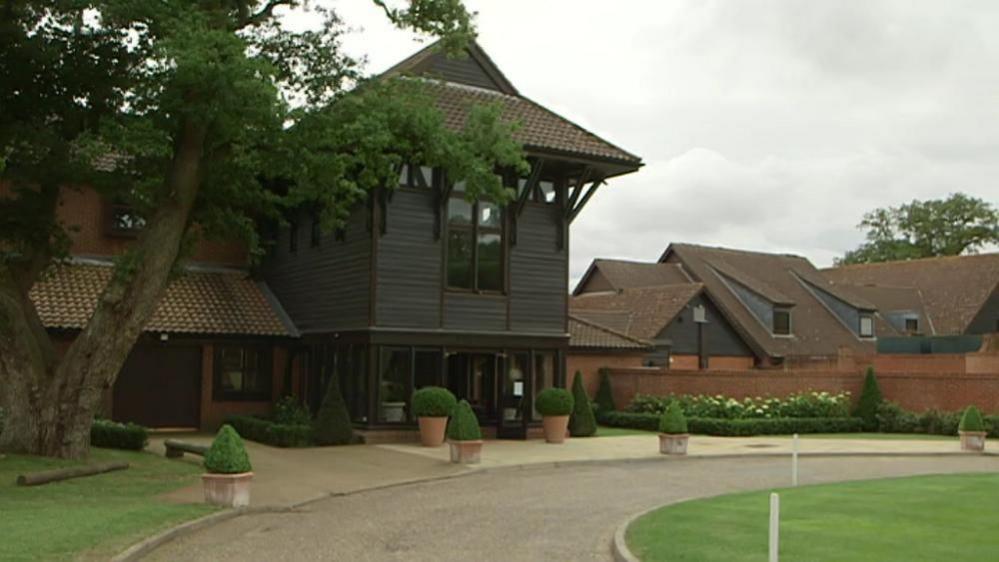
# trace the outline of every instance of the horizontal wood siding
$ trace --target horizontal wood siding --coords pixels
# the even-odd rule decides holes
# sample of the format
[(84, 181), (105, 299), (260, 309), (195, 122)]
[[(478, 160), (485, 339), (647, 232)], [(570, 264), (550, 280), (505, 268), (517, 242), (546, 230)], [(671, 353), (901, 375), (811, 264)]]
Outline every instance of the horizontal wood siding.
[(397, 190), (387, 206), (387, 232), (379, 239), (377, 259), (376, 325), (380, 327), (405, 327), (438, 328), (440, 324), (441, 261), (442, 257), (441, 242), (434, 237), (434, 195), (429, 191)]
[(658, 340), (667, 339), (672, 341), (671, 353), (675, 354), (688, 355), (695, 355), (699, 353), (698, 342), (698, 326), (693, 319), (693, 306), (704, 305), (707, 323), (705, 327), (705, 345), (709, 356), (753, 356), (752, 352), (722, 315), (715, 305), (701, 294), (690, 301), (689, 306), (684, 308), (658, 336)]
[(425, 62), (420, 70), (429, 74), (434, 77), (444, 80), (494, 90), (500, 89), (472, 57), (450, 58), (443, 56), (433, 56)]
[(559, 207), (528, 204), (524, 208), (518, 222), (517, 244), (512, 248), (510, 257), (511, 279), (510, 295), (511, 301), (511, 330), (516, 331), (560, 334), (565, 333), (566, 297), (568, 290), (567, 267), (567, 243), (562, 250), (557, 249), (558, 219)]
[(444, 299), (444, 328), (451, 329), (478, 331), (506, 331), (506, 322), (507, 306), (505, 297), (480, 295), (452, 292), (446, 292)]
[(344, 241), (336, 241), (334, 233), (323, 234), (319, 246), (313, 247), (310, 240), (311, 218), (303, 219), (298, 226), (298, 250), (294, 254), (289, 251), (289, 233), (287, 229), (282, 230), (270, 255), (263, 268), (265, 280), (299, 330), (304, 333), (368, 328), (371, 240), (367, 225), (367, 207), (359, 206), (351, 215), (345, 228)]

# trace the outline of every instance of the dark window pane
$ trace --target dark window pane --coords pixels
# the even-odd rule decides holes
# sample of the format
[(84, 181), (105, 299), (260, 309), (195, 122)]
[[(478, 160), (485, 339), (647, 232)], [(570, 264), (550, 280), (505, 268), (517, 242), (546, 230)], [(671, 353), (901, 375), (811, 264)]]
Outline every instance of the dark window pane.
[(918, 319), (914, 318), (906, 318), (905, 321), (905, 330), (908, 332), (914, 333), (919, 331), (919, 324)]
[(527, 373), (529, 365), (528, 353), (514, 353), (509, 356), (509, 370), (503, 384), (502, 395), (502, 409), (501, 414), (504, 422), (521, 421), (524, 415), (524, 401), (526, 397)]
[(496, 228), (501, 227), (501, 211), (499, 206), (493, 203), (483, 202), (479, 202), (479, 227)]
[(775, 310), (773, 313), (773, 333), (779, 335), (790, 335), (790, 312), (785, 310)]
[(442, 383), (442, 375), (441, 352), (437, 350), (418, 350), (415, 352), (414, 379), (415, 388), (417, 389), (429, 386), (440, 386)]
[(448, 223), (451, 225), (471, 225), (473, 217), (472, 208), (472, 204), (460, 198), (454, 198), (450, 200), (448, 207)]
[(407, 420), (408, 401), (411, 393), (410, 382), (411, 365), (410, 360), (410, 348), (395, 348), (383, 347), (381, 353), (381, 369), (380, 373), (378, 421), (392, 423), (403, 422)]
[(502, 250), (502, 239), (500, 234), (485, 233), (478, 236), (478, 289), (490, 291), (501, 291), (503, 287)]
[(448, 234), (447, 279), (449, 287), (464, 288), (472, 289), (472, 274), (473, 236), (471, 231), (461, 230), (451, 230)]

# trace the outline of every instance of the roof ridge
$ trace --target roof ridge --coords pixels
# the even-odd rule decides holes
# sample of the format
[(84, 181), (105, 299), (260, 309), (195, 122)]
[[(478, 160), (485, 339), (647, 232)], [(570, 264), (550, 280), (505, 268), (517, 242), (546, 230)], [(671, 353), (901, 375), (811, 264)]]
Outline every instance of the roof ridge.
[(821, 269), (821, 271), (831, 271), (847, 269), (871, 268), (904, 264), (911, 264), (926, 263), (938, 261), (962, 260), (980, 258), (986, 258), (999, 259), (999, 252), (988, 252), (984, 253), (959, 255), (935, 256), (898, 260), (850, 264), (839, 265)]
[(568, 317), (572, 320), (591, 327), (639, 344), (647, 346), (653, 346), (652, 342), (626, 334), (611, 328), (583, 318), (569, 312)]
[(713, 246), (701, 244), (684, 242), (673, 242), (669, 246), (676, 246), (732, 253), (743, 254), (760, 255), (774, 257), (793, 258), (808, 261), (806, 257), (798, 254), (791, 253), (771, 252), (767, 252), (756, 250), (750, 250), (719, 246)]

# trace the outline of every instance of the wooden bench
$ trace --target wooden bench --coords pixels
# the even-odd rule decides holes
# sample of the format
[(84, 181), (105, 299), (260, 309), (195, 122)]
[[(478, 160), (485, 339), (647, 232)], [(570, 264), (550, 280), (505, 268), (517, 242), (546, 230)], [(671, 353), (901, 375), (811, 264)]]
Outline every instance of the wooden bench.
[(206, 453), (209, 447), (207, 446), (193, 444), (171, 439), (166, 439), (164, 443), (166, 451), (165, 456), (168, 458), (181, 458), (185, 452), (188, 453), (198, 455), (203, 457)]

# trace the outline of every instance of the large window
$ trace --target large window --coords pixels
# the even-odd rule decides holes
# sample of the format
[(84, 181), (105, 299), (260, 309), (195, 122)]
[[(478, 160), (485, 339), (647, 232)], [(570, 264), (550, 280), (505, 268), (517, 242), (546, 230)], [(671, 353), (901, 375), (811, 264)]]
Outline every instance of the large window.
[[(556, 363), (556, 356), (554, 352), (536, 352), (534, 355), (534, 396), (545, 389), (554, 387), (556, 383), (555, 367)], [(535, 408), (533, 411), (533, 419), (538, 420), (543, 419), (541, 415)]]
[(471, 203), (464, 199), (460, 185), (455, 185), (455, 191), (459, 193), (449, 201), (447, 217), (448, 221), (447, 248), (447, 284), (449, 288), (464, 289), (482, 292), (502, 292), (504, 288), (504, 265), (505, 261), (503, 220), (501, 206), (487, 201)]
[(214, 386), (213, 397), (215, 401), (236, 400), (270, 400), (272, 391), (273, 366), (268, 348), (259, 347), (232, 346), (220, 346), (216, 348), (214, 368)]
[(412, 392), (411, 383), (411, 347), (383, 347), (381, 351), (381, 360), (379, 376), (378, 399), (379, 403), (378, 412), (378, 422), (399, 423), (407, 421), (409, 400)]
[(429, 386), (442, 386), (442, 352), (438, 349), (416, 349), (414, 353), (414, 390)]

